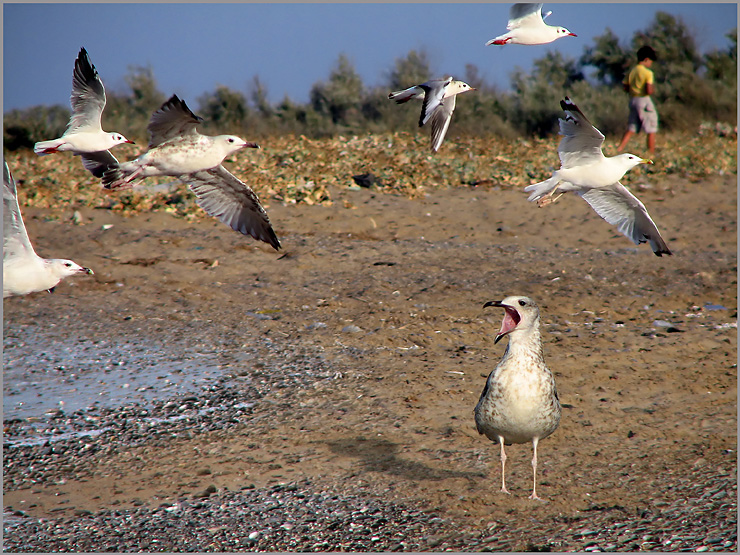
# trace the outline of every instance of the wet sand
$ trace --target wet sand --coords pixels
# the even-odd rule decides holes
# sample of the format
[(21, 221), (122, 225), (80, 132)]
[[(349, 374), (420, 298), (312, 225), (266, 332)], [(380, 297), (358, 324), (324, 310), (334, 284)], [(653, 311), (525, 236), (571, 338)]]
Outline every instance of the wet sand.
[[(61, 254), (94, 269), (96, 276), (63, 282), (55, 292), (4, 301), (4, 359), (16, 378), (4, 382), (4, 496), (6, 511), (17, 512), (4, 536), (7, 551), (95, 548), (239, 550), (471, 550), (696, 549), (737, 550), (736, 300), (737, 274), (736, 179), (734, 175), (696, 183), (675, 179), (637, 189), (675, 255), (656, 258), (647, 245), (634, 246), (574, 196), (540, 210), (520, 191), (478, 187), (435, 190), (415, 201), (374, 190), (332, 189), (333, 206), (266, 204), (284, 248), (280, 254), (211, 220), (189, 222), (161, 213), (124, 217), (111, 211), (81, 209), (82, 223), (45, 222), (41, 208), (23, 212), (41, 255)], [(500, 493), (498, 448), (476, 432), (472, 414), (487, 375), (503, 354), (506, 343), (492, 344), (503, 314), (482, 304), (514, 294), (528, 294), (541, 306), (544, 350), (564, 407), (560, 429), (540, 444), (538, 492), (548, 503), (531, 502), (531, 445), (507, 448), (507, 496)], [(299, 495), (318, 500), (310, 527), (287, 500), (282, 522), (254, 512), (247, 522), (219, 530), (219, 524), (269, 498)], [(159, 533), (142, 524), (190, 513), (201, 543), (150, 542)], [(110, 543), (115, 520), (128, 543)], [(188, 534), (172, 521), (169, 532), (183, 538)], [(372, 507), (372, 519), (358, 520), (362, 507)], [(345, 534), (327, 533), (332, 522)], [(48, 534), (54, 526), (70, 533)]]

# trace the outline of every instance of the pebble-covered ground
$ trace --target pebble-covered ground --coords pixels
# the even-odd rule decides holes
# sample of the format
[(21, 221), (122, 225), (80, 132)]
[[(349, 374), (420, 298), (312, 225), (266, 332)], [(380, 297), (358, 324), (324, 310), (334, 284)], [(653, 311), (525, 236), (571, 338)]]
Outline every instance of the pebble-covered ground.
[(709, 498), (701, 497), (695, 503), (683, 502), (638, 515), (626, 515), (618, 508), (606, 508), (587, 518), (588, 528), (566, 523), (542, 536), (530, 522), (532, 537), (524, 544), (507, 539), (513, 531), (507, 526), (494, 525), (483, 531), (459, 529), (453, 522), (416, 510), (364, 496), (324, 491), (307, 482), (256, 489), (250, 488), (214, 495), (205, 490), (200, 496), (152, 509), (143, 507), (65, 518), (36, 521), (27, 518), (13, 519), (5, 526), (5, 550), (12, 552), (34, 551), (189, 552), (279, 551), (284, 552), (349, 551), (565, 551), (610, 552), (643, 551), (735, 552), (737, 547), (735, 501), (734, 476), (708, 477), (696, 472), (681, 491), (688, 498), (709, 488), (716, 491)]
[[(95, 513), (80, 508), (68, 516), (33, 518), (20, 509), (4, 513), (4, 551), (9, 552), (123, 552), (344, 551), (649, 551), (733, 552), (737, 550), (737, 489), (735, 472), (718, 473), (706, 464), (666, 485), (677, 500), (659, 503), (635, 513), (622, 506), (596, 507), (576, 517), (563, 516), (553, 522), (530, 520), (524, 528), (516, 518), (477, 529), (407, 505), (385, 501), (375, 496), (351, 493), (351, 487), (326, 490), (308, 480), (259, 488), (250, 483), (236, 491), (218, 491), (214, 485), (156, 508), (135, 499), (131, 508), (102, 510)], [(214, 410), (204, 419), (203, 408), (248, 405), (246, 398), (218, 387), (198, 398), (178, 400), (179, 407), (161, 406), (148, 411), (113, 410), (86, 419), (108, 430), (99, 436), (6, 449), (8, 488), (58, 480), (88, 458), (104, 460), (107, 453), (132, 445), (214, 429), (227, 430), (249, 415), (249, 409)], [(69, 419), (57, 414), (58, 430), (83, 430), (78, 414)], [(155, 416), (165, 421), (153, 429), (144, 423)], [(168, 421), (167, 414), (174, 410), (184, 417)], [(19, 476), (16, 467), (32, 470)]]

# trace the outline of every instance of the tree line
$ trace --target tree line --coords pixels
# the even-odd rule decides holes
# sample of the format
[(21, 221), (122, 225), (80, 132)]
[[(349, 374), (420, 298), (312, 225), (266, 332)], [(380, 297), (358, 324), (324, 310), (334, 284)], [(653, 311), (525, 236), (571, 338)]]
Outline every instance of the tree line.
[[(542, 136), (557, 133), (557, 119), (562, 115), (558, 104), (565, 94), (577, 100), (579, 106), (607, 136), (623, 133), (627, 116), (627, 99), (620, 82), (636, 61), (635, 53), (640, 46), (650, 44), (658, 54), (658, 62), (653, 67), (656, 79), (655, 100), (664, 130), (695, 130), (703, 122), (724, 122), (736, 127), (737, 113), (737, 28), (727, 35), (731, 46), (701, 55), (694, 37), (682, 19), (660, 11), (645, 29), (636, 32), (625, 46), (608, 27), (576, 60), (552, 49), (535, 61), (532, 71), (515, 70), (511, 76), (511, 90), (506, 91), (485, 82), (474, 64), (466, 64), (464, 76), (455, 75), (478, 90), (457, 104), (453, 125), (457, 134), (494, 134), (505, 137)], [(328, 77), (311, 86), (308, 103), (296, 103), (286, 96), (281, 102), (270, 103), (266, 86), (256, 75), (245, 93), (222, 86), (197, 98), (197, 105), (191, 108), (205, 120), (202, 129), (207, 133), (235, 133), (255, 138), (287, 134), (304, 135), (312, 138), (413, 129), (417, 123), (418, 111), (400, 109), (386, 98), (389, 91), (405, 88), (441, 75), (432, 75), (428, 53), (412, 50), (394, 61), (382, 86), (366, 87), (347, 55), (340, 54)], [(144, 132), (152, 112), (166, 100), (166, 95), (159, 90), (151, 68), (135, 67), (126, 75), (127, 93), (108, 93), (104, 127), (118, 130), (145, 143)], [(35, 142), (62, 135), (70, 116), (69, 108), (58, 105), (15, 110), (4, 113), (4, 144), (6, 149), (32, 148)]]

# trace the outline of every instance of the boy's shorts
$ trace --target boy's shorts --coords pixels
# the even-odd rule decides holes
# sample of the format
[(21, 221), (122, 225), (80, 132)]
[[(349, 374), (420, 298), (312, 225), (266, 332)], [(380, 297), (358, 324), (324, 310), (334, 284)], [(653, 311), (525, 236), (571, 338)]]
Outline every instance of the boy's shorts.
[(641, 130), (649, 134), (658, 132), (658, 115), (652, 100), (648, 95), (643, 97), (632, 97), (629, 104), (630, 108), (628, 123), (628, 129), (634, 133), (638, 133)]

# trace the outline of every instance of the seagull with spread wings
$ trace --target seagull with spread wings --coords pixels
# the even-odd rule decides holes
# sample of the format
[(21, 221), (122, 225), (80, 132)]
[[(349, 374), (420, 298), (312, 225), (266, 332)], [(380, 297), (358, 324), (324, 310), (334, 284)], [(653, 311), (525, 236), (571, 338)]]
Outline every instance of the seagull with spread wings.
[(33, 151), (41, 156), (59, 152), (71, 151), (73, 154), (82, 156), (83, 165), (97, 177), (101, 177), (105, 166), (99, 161), (115, 160), (108, 150), (120, 144), (126, 143), (134, 144), (120, 133), (103, 131), (101, 125), (102, 114), (106, 104), (105, 88), (84, 47), (82, 47), (77, 57), (73, 73), (73, 86), (71, 96), (72, 114), (66, 130), (60, 138), (36, 143)]
[(449, 77), (445, 79), (435, 79), (400, 91), (390, 92), (389, 98), (399, 104), (410, 100), (423, 98), (423, 102), (419, 122), (419, 128), (431, 120), (431, 148), (433, 152), (437, 152), (441, 145), (448, 129), (455, 107), (456, 95), (476, 89), (464, 82)]
[(64, 278), (75, 275), (93, 274), (92, 270), (81, 266), (70, 260), (62, 259), (44, 259), (37, 255), (29, 239), (21, 214), (17, 198), (16, 184), (4, 159), (3, 205), (3, 298), (23, 295), (46, 290), (51, 291)]
[(544, 20), (553, 12), (548, 12), (543, 16), (542, 11), (543, 3), (516, 3), (510, 9), (510, 14), (507, 26), (508, 32), (488, 41), (485, 46), (493, 44), (498, 45), (514, 44), (531, 45), (537, 45), (550, 43), (560, 38), (568, 36), (578, 36), (563, 27), (547, 25)]
[(653, 162), (628, 153), (606, 158), (601, 150), (605, 137), (599, 130), (595, 128), (581, 111), (569, 98), (565, 97), (560, 103), (567, 117), (559, 120), (561, 139), (558, 149), (561, 167), (547, 180), (525, 187), (524, 191), (532, 193), (527, 199), (543, 207), (557, 200), (561, 195), (553, 198), (554, 193), (572, 191), (583, 198), (601, 217), (636, 244), (648, 242), (656, 256), (672, 254), (643, 203), (618, 181), (631, 169), (640, 164), (652, 164)]
[(150, 138), (148, 151), (132, 161), (119, 163), (108, 153), (108, 159), (99, 161), (108, 167), (101, 177), (104, 187), (112, 190), (130, 187), (135, 180), (151, 176), (166, 175), (176, 177), (187, 184), (194, 193), (201, 208), (236, 231), (267, 243), (277, 250), (280, 244), (266, 213), (252, 189), (228, 171), (221, 165), (226, 157), (243, 148), (260, 148), (258, 144), (230, 135), (208, 136), (198, 133), (195, 126), (204, 121), (189, 109), (184, 101), (174, 95), (152, 114), (148, 128)]

